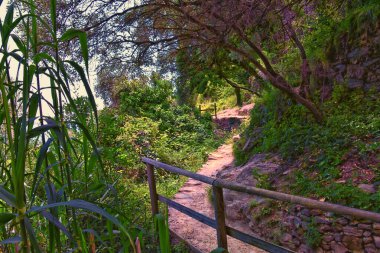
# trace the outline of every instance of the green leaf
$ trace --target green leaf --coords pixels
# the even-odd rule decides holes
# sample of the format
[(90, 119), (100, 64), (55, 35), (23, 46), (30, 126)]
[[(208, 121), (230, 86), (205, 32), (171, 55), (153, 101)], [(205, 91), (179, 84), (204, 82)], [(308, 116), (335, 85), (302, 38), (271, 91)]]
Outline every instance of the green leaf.
[[(40, 100), (40, 96), (37, 94), (33, 94), (30, 99), (29, 102), (29, 119), (31, 119), (35, 118), (37, 112), (39, 100)], [(30, 130), (33, 126), (34, 121), (30, 121), (28, 129)]]
[(13, 3), (11, 4), (10, 4), (7, 10), (6, 17), (5, 15), (4, 21), (1, 32), (2, 36), (2, 38), (3, 44), (7, 44), (7, 43), (11, 28), (10, 29), (13, 20), (14, 12), (14, 3)]
[(74, 208), (87, 210), (91, 212), (97, 213), (110, 221), (120, 228), (119, 229), (129, 238), (129, 239), (133, 246), (133, 241), (128, 232), (126, 228), (122, 225), (120, 221), (118, 220), (113, 216), (101, 208), (94, 204), (83, 200), (70, 200), (72, 201), (54, 203), (39, 207), (34, 207), (27, 211), (27, 214), (30, 214), (32, 212), (40, 212), (50, 208), (64, 206), (69, 206)]
[(0, 186), (0, 199), (1, 199), (6, 202), (9, 206), (14, 207), (16, 206), (16, 199), (14, 195), (9, 192), (2, 186)]
[(69, 239), (75, 243), (76, 243), (74, 239), (66, 227), (60, 222), (58, 218), (54, 216), (50, 213), (46, 211), (42, 211), (41, 214), (43, 216), (49, 221), (55, 225), (53, 226), (55, 226), (63, 232)]
[[(101, 157), (99, 152), (97, 148), (97, 146), (91, 134), (88, 130), (82, 123), (75, 121), (69, 121), (65, 123), (72, 124), (74, 124), (78, 126), (83, 132), (86, 137), (89, 141), (94, 151), (94, 153), (98, 159), (99, 163), (101, 168), (103, 168), (103, 165)], [(104, 174), (105, 174), (104, 170), (103, 173)]]
[(24, 56), (26, 53), (26, 48), (24, 44), (17, 35), (11, 34), (11, 36), (13, 40), (16, 44), (18, 49), (19, 49)]
[(28, 133), (28, 138), (32, 138), (38, 136), (47, 131), (54, 129), (59, 129), (59, 126), (54, 122), (54, 124), (53, 122), (31, 129)]
[(28, 235), (29, 233), (29, 238), (33, 246), (33, 250), (38, 253), (41, 253), (40, 245), (39, 244), (36, 237), (36, 233), (35, 233), (31, 223), (29, 219), (26, 217), (24, 218), (24, 222)]
[(1, 245), (9, 244), (13, 244), (20, 243), (21, 241), (21, 237), (19, 236), (15, 236), (10, 238), (9, 238), (2, 241), (0, 241), (0, 245), (3, 244)]
[(55, 61), (53, 57), (52, 57), (48, 54), (44, 52), (40, 52), (42, 53), (37, 53), (33, 58), (33, 63), (34, 61), (35, 65), (38, 65), (39, 62), (45, 59), (46, 60), (50, 61), (51, 63), (55, 63)]
[(16, 217), (16, 214), (12, 213), (0, 213), (0, 225), (4, 225)]
[(68, 63), (77, 71), (80, 76), (83, 83), (85, 87), (86, 91), (88, 97), (94, 113), (96, 121), (97, 126), (98, 124), (98, 117), (96, 104), (92, 91), (88, 82), (85, 74), (82, 67), (77, 63), (73, 61), (65, 61)]
[(33, 204), (36, 194), (35, 195), (38, 185), (37, 187), (37, 183), (39, 176), (39, 174), (41, 170), (43, 162), (46, 158), (47, 152), (49, 148), (51, 143), (53, 142), (53, 138), (49, 138), (41, 148), (38, 155), (37, 160), (34, 171), (34, 176), (32, 186), (31, 199), (31, 203)]
[(75, 29), (69, 29), (63, 34), (60, 40), (64, 42), (65, 41), (69, 41), (73, 39), (74, 38), (78, 38), (80, 43), (81, 47), (82, 56), (84, 60), (86, 68), (87, 76), (89, 75), (89, 67), (88, 60), (89, 62), (88, 43), (87, 34), (83, 31)]
[(161, 253), (169, 253), (171, 252), (170, 243), (169, 230), (168, 225), (165, 218), (161, 213), (155, 215), (155, 221), (156, 227), (158, 230), (160, 247)]
[(52, 24), (54, 35), (56, 35), (57, 30), (56, 19), (57, 21), (56, 16), (56, 10), (57, 12), (56, 8), (57, 4), (56, 5), (56, 0), (50, 0), (50, 12)]

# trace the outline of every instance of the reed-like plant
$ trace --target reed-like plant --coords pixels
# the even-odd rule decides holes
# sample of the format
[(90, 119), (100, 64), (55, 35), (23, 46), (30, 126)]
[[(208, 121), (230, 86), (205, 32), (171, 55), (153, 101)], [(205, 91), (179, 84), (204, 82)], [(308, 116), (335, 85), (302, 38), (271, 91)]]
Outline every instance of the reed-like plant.
[[(89, 70), (89, 58), (86, 33), (79, 30), (71, 29), (59, 34), (57, 27), (57, 0), (50, 0), (50, 14), (48, 18), (36, 14), (36, 6), (33, 0), (10, 2), (5, 18), (0, 23), (1, 44), (0, 49), (0, 147), (0, 249), (9, 252), (68, 252), (73, 251), (88, 252), (94, 249), (94, 240), (105, 245), (104, 239), (115, 240), (114, 227), (118, 228), (119, 248), (126, 252), (135, 251), (133, 240), (120, 220), (105, 210), (107, 198), (110, 191), (99, 192), (94, 190), (99, 185), (108, 186), (92, 130), (88, 126), (88, 121), (79, 111), (69, 88), (74, 81), (71, 74), (74, 71), (85, 88), (94, 120), (96, 133), (97, 115), (96, 104), (88, 82)], [(70, 41), (79, 41), (84, 67), (79, 62), (68, 60), (60, 53), (61, 45)], [(67, 122), (64, 108), (68, 103), (76, 118)], [(79, 130), (73, 136), (68, 126), (74, 126)], [(48, 91), (51, 95), (50, 101), (44, 96)], [(91, 233), (89, 240), (85, 233)], [(16, 70), (12, 69), (16, 62)], [(44, 37), (40, 37), (43, 30)]]

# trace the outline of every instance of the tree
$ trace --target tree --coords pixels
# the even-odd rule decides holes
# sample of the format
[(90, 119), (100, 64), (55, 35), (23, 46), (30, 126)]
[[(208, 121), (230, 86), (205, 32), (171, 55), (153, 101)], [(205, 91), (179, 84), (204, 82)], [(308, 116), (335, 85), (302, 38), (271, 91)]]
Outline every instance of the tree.
[[(224, 49), (229, 53), (229, 57), (234, 60), (251, 75), (258, 76), (258, 71), (262, 73), (269, 82), (296, 101), (309, 109), (317, 121), (322, 121), (322, 113), (309, 97), (310, 75), (309, 65), (303, 47), (292, 26), (295, 15), (291, 8), (281, 1), (244, 1), (240, 0), (224, 1), (211, 0), (207, 1), (175, 1), (164, 0), (160, 1), (143, 1), (146, 6), (138, 14), (141, 21), (141, 13), (145, 14), (143, 18), (144, 22), (140, 22), (133, 37), (134, 43), (141, 44), (143, 48), (152, 45), (161, 44), (163, 48), (170, 48), (173, 44), (177, 44), (175, 51), (190, 49), (205, 55), (217, 49)], [(299, 50), (302, 61), (300, 72), (302, 79), (301, 84), (290, 84), (282, 74), (277, 71), (264, 50), (263, 44), (273, 40), (273, 36), (265, 35), (264, 31), (269, 32), (265, 27), (278, 28), (273, 35), (279, 32), (286, 34), (276, 40), (283, 41), (288, 38), (296, 44)]]
[[(68, 2), (62, 0), (60, 5), (62, 9), (61, 26), (73, 24), (89, 33), (91, 53), (97, 56), (106, 72), (108, 77), (123, 76), (128, 70), (128, 75), (135, 75), (140, 73), (144, 66), (161, 65), (160, 70), (176, 71), (175, 56), (187, 49), (195, 54), (207, 56), (216, 49), (226, 50), (230, 59), (235, 61), (251, 75), (267, 79), (272, 85), (288, 95), (294, 100), (308, 108), (318, 121), (322, 121), (322, 114), (310, 97), (310, 87), (311, 73), (308, 59), (302, 44), (302, 33), (306, 31), (303, 27), (297, 24), (301, 23), (306, 12), (310, 15), (316, 15), (316, 6), (326, 4), (324, 0), (315, 1), (297, 0), (290, 1), (278, 0), (233, 0), (229, 1), (209, 0), (204, 1), (190, 0), (183, 1), (171, 0), (143, 0), (137, 3), (124, 0), (107, 1), (95, 0), (73, 1)], [(286, 79), (286, 75), (276, 68), (274, 63), (286, 55), (291, 42), (298, 48), (300, 63), (298, 67), (301, 78), (299, 82), (290, 82)], [(346, 7), (345, 1), (329, 1), (329, 5), (342, 9)], [(276, 55), (268, 54), (269, 50)]]

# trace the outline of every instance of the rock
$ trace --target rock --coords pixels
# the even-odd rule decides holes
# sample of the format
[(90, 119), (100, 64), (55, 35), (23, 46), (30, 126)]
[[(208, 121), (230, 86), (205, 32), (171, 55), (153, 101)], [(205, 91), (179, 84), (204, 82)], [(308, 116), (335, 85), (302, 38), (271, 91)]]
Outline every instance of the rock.
[(310, 217), (311, 215), (310, 210), (305, 208), (306, 209), (302, 209), (300, 213), (304, 216), (306, 217)]
[(376, 229), (372, 230), (372, 233), (376, 235), (379, 235), (380, 237), (380, 230)]
[(322, 249), (324, 248), (319, 247), (317, 248), (316, 248), (314, 252), (317, 253), (324, 253), (326, 252)]
[(376, 193), (376, 189), (375, 185), (371, 184), (359, 184), (358, 187), (359, 188), (363, 191), (367, 193), (372, 193), (370, 194)]
[(315, 217), (315, 222), (319, 224), (330, 224), (331, 222), (328, 218), (324, 217)]
[(315, 252), (307, 245), (303, 244), (298, 248), (298, 252), (301, 253), (311, 253)]
[(319, 226), (318, 230), (323, 233), (327, 232), (331, 232), (332, 231), (332, 227), (328, 225), (324, 224), (320, 226)]
[(367, 61), (362, 65), (365, 67), (366, 67), (370, 66), (379, 61), (380, 61), (380, 58), (374, 58), (376, 59), (372, 59), (368, 61)]
[(343, 230), (343, 228), (344, 226), (340, 224), (335, 224), (334, 226), (334, 230), (337, 232), (342, 232)]
[(364, 244), (368, 244), (372, 242), (373, 242), (373, 238), (371, 237), (363, 237), (363, 240)]
[(344, 236), (342, 242), (343, 240), (343, 245), (347, 247), (350, 251), (357, 252), (362, 252), (363, 248), (362, 245), (362, 241), (359, 237), (351, 236), (346, 236), (348, 235)]
[(298, 248), (297, 247), (293, 242), (288, 242), (283, 244), (289, 249), (294, 251)]
[(300, 215), (300, 218), (305, 221), (310, 222), (311, 220), (310, 216)]
[(349, 89), (354, 89), (362, 87), (364, 82), (362, 81), (364, 80), (350, 79), (349, 78), (347, 85)]
[(318, 209), (314, 209), (310, 211), (310, 214), (313, 216), (318, 216), (323, 214), (324, 213), (320, 210)]
[(328, 234), (326, 235), (324, 235), (322, 239), (324, 241), (328, 243), (334, 240), (334, 236), (330, 234), (331, 235)]
[(291, 242), (292, 240), (292, 236), (290, 234), (286, 233), (282, 235), (281, 241), (284, 242)]
[(327, 251), (331, 249), (329, 244), (322, 243), (321, 246), (323, 250)]
[(380, 86), (380, 82), (368, 82), (370, 83), (365, 83), (363, 89), (366, 91), (368, 91), (375, 87), (377, 87), (377, 90), (379, 90)]
[(239, 141), (241, 137), (239, 136), (241, 135), (234, 135), (232, 138), (233, 141), (235, 142)]
[(364, 247), (366, 253), (376, 253), (378, 252), (378, 248), (377, 250), (376, 247), (372, 244), (368, 245), (365, 245), (365, 249)]
[(309, 223), (307, 222), (302, 222), (301, 225), (302, 229), (307, 230), (309, 226)]
[(343, 218), (340, 218), (336, 219), (336, 223), (338, 223), (342, 225), (347, 225), (349, 222), (347, 219), (342, 217)]
[(346, 247), (342, 245), (335, 242), (332, 242), (331, 245), (331, 249), (332, 249), (334, 253), (348, 253), (349, 251)]
[(293, 242), (297, 247), (300, 246), (301, 242), (301, 241), (295, 238), (294, 237)]
[(355, 227), (349, 226), (345, 226), (347, 227), (343, 227), (343, 231), (345, 235), (351, 236), (355, 236), (360, 237), (363, 235), (363, 230), (360, 230)]
[(346, 68), (346, 65), (342, 64), (339, 64), (335, 66), (336, 71), (340, 73), (344, 72)]
[(334, 240), (337, 242), (341, 242), (342, 240), (343, 235), (338, 233), (334, 234)]
[(380, 248), (380, 237), (379, 236), (375, 236), (373, 237), (375, 245), (377, 248)]
[(233, 221), (238, 220), (243, 220), (244, 218), (241, 212), (242, 208), (242, 203), (238, 202), (233, 202), (232, 204), (226, 205), (226, 217), (231, 220)]
[(302, 220), (300, 218), (296, 217), (294, 217), (293, 222), (294, 226), (297, 228), (299, 228), (302, 224)]
[(373, 229), (378, 230), (380, 230), (380, 223), (373, 223), (373, 227), (372, 225)]
[(359, 224), (359, 221), (355, 220), (352, 220), (350, 223), (351, 226), (355, 226)]
[(368, 237), (372, 235), (372, 233), (368, 231), (365, 231), (363, 234), (364, 237)]
[(361, 223), (357, 225), (359, 226), (358, 227), (359, 229), (370, 230), (372, 229), (372, 226), (369, 224), (365, 224)]
[(367, 47), (358, 47), (360, 48), (356, 48), (349, 53), (348, 52), (347, 57), (353, 60), (356, 60), (361, 57), (367, 54), (368, 54), (369, 50), (369, 48)]

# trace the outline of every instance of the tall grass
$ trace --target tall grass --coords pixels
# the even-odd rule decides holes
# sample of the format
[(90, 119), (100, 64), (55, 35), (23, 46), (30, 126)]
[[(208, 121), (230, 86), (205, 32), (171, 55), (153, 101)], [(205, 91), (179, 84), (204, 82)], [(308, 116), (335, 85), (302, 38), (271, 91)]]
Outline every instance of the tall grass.
[[(9, 4), (5, 17), (0, 26), (1, 43), (0, 82), (0, 147), (0, 248), (8, 252), (61, 252), (74, 251), (89, 252), (93, 247), (94, 235), (100, 245), (108, 245), (104, 240), (114, 241), (114, 227), (121, 231), (118, 235), (121, 249), (126, 252), (135, 251), (134, 243), (127, 230), (119, 220), (106, 211), (108, 194), (106, 178), (93, 134), (96, 130), (97, 118), (96, 104), (88, 82), (89, 68), (89, 58), (86, 33), (79, 30), (71, 29), (59, 34), (57, 30), (57, 8), (56, 0), (50, 0), (50, 14), (47, 18), (37, 15), (35, 2), (30, 0)], [(70, 89), (74, 79), (71, 74), (73, 70), (80, 79), (87, 92), (87, 96), (92, 109), (92, 115), (95, 127), (88, 127), (89, 120), (83, 117), (76, 105)], [(60, 53), (60, 46), (69, 41), (79, 41), (83, 63), (67, 60)], [(67, 122), (64, 109), (65, 104), (70, 104), (76, 119)], [(70, 131), (68, 125), (74, 125), (80, 130), (73, 137)], [(12, 62), (18, 65), (15, 76), (11, 70)], [(44, 96), (48, 90), (51, 95), (51, 100), (47, 100)], [(99, 192), (99, 185), (103, 186), (104, 191)], [(10, 50), (10, 43), (17, 45)], [(89, 241), (86, 233), (92, 234)], [(44, 38), (39, 34), (44, 30)], [(51, 110), (51, 115), (46, 110)]]

